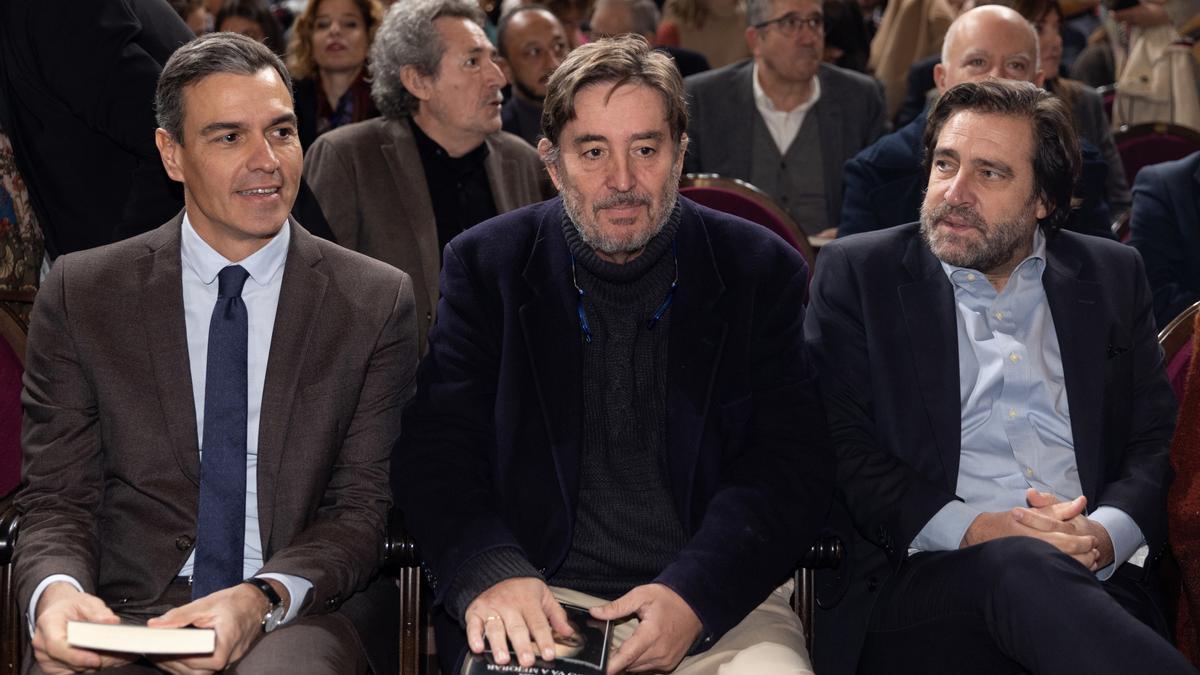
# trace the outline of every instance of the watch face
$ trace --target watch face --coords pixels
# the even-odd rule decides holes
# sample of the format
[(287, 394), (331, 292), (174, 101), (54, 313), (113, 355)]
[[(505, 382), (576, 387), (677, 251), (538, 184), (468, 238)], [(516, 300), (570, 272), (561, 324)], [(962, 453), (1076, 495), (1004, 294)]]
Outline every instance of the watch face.
[(270, 611), (264, 616), (263, 623), (264, 632), (270, 632), (277, 628), (282, 618), (283, 613), (281, 607), (272, 607)]

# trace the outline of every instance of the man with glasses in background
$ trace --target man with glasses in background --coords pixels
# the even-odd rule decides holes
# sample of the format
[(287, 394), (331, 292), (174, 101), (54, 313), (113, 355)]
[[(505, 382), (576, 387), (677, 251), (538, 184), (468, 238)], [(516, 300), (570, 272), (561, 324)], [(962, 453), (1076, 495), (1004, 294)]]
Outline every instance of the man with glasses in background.
[(754, 58), (685, 79), (691, 109), (690, 144), (685, 164), (685, 171), (714, 173), (746, 180), (775, 197), (809, 235), (816, 235), (838, 223), (842, 197), (842, 164), (883, 133), (885, 110), (879, 85), (870, 77), (823, 63), (824, 21), (820, 0), (750, 0), (747, 5), (746, 39)]

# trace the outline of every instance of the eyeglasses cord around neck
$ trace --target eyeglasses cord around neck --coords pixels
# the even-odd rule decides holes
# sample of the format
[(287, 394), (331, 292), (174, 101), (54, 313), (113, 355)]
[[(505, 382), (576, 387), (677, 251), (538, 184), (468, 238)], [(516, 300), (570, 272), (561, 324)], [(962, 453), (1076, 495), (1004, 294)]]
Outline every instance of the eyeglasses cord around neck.
[[(675, 276), (664, 299), (647, 322), (647, 329), (652, 331), (671, 306), (674, 294), (678, 286), (679, 276), (679, 271), (677, 249), (677, 243), (673, 242), (672, 248), (675, 270)], [(585, 292), (579, 285), (577, 279), (575, 256), (571, 252), (570, 256), (572, 268), (572, 282), (577, 294), (577, 312), (581, 329), (585, 343), (590, 344), (593, 340), (584, 305)]]

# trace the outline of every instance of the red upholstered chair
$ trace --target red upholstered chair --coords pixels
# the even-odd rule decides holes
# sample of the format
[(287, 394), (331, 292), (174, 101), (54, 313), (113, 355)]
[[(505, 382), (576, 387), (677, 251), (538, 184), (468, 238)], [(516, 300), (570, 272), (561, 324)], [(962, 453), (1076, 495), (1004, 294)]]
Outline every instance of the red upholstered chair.
[(680, 181), (680, 192), (685, 196), (705, 206), (746, 219), (764, 226), (776, 233), (803, 255), (808, 265), (810, 278), (815, 264), (815, 255), (806, 235), (795, 221), (771, 196), (747, 182), (734, 178), (723, 177), (716, 174), (686, 174)]
[(1159, 341), (1163, 348), (1168, 377), (1180, 401), (1179, 415), (1171, 449), (1171, 462), (1176, 475), (1168, 496), (1168, 533), (1171, 550), (1179, 568), (1180, 581), (1176, 615), (1176, 644), (1193, 663), (1200, 666), (1200, 359), (1196, 355), (1196, 337), (1200, 320), (1200, 302), (1190, 307), (1160, 332)]
[[(12, 495), (20, 480), (21, 447), (20, 442), (21, 416), (20, 392), (24, 363), (27, 325), (19, 315), (4, 304), (0, 304), (0, 675), (14, 675), (19, 672), (21, 644), (20, 625), (14, 589), (12, 585), (10, 560), (15, 539), (17, 523), (15, 512), (10, 507)], [(32, 294), (10, 297), (11, 293), (6, 293), (0, 300), (32, 301)]]
[(1200, 149), (1200, 132), (1187, 127), (1163, 122), (1156, 122), (1123, 127), (1113, 135), (1121, 158), (1129, 185), (1132, 186), (1138, 172), (1142, 167), (1167, 161), (1180, 159)]

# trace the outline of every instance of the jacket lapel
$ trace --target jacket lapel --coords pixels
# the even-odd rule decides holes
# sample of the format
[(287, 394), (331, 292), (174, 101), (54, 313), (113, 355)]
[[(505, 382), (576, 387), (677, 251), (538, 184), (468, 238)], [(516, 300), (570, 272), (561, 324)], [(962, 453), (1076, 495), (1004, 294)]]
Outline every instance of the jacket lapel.
[[(814, 107), (819, 120), (820, 142), (826, 195), (842, 195), (841, 181), (843, 158), (848, 156), (844, 151), (843, 120), (846, 114), (838, 88), (827, 75), (829, 71), (827, 66), (821, 65), (818, 75), (821, 88), (821, 97)], [(822, 228), (838, 226), (837, 214), (840, 210), (840, 204), (826, 203), (826, 209), (828, 222), (822, 224)]]
[[(719, 307), (724, 289), (702, 218), (691, 203), (681, 197), (682, 218), (676, 239), (679, 281), (670, 311), (668, 346), (667, 399), (667, 437), (668, 469), (678, 512), (686, 519), (691, 519), (690, 493), (706, 421), (710, 411), (712, 388), (726, 336), (727, 323)], [(683, 526), (690, 531), (694, 524), (684, 521)]]
[(725, 120), (715, 138), (705, 142), (715, 142), (720, 149), (713, 158), (721, 165), (730, 164), (730, 176), (751, 176), (754, 159), (752, 150), (753, 140), (754, 117), (758, 115), (753, 92), (753, 59), (743, 63), (736, 78), (735, 85), (729, 93), (732, 100), (726, 109), (733, 112), (732, 116)]
[(918, 233), (910, 239), (903, 261), (914, 280), (899, 287), (898, 292), (909, 340), (918, 385), (942, 462), (946, 485), (951, 492), (956, 488), (961, 447), (961, 406), (959, 398), (960, 384), (956, 315), (953, 290), (938, 261), (928, 249)]
[(577, 298), (571, 282), (571, 264), (566, 242), (561, 230), (562, 208), (544, 208), (537, 236), (523, 275), (530, 292), (530, 298), (518, 311), (540, 406), (547, 427), (564, 504), (573, 509), (578, 491), (582, 418), (581, 381), (582, 375), (580, 333), (576, 310)]
[(183, 211), (156, 231), (148, 242), (149, 252), (134, 263), (142, 292), (140, 303), (141, 315), (151, 359), (155, 386), (161, 405), (175, 459), (185, 477), (198, 487), (199, 483), (199, 445), (183, 301), (180, 241)]
[[(434, 212), (422, 163), (410, 126), (411, 120), (407, 118), (390, 122), (387, 126), (391, 133), (390, 142), (382, 143), (380, 150), (395, 184), (396, 195), (407, 207), (402, 215), (410, 220), (408, 225), (396, 228), (397, 232), (411, 232), (411, 240), (401, 245), (413, 245), (418, 249), (421, 269), (405, 270), (409, 275), (422, 275), (430, 306), (436, 308), (438, 299), (441, 253), (438, 249), (438, 242)], [(417, 230), (426, 227), (433, 229), (427, 237)]]
[(314, 238), (290, 219), (291, 239), (284, 267), (281, 290), (273, 328), (260, 413), (258, 453), (257, 485), (260, 529), (264, 555), (269, 554), (273, 515), (272, 502), (285, 448), (287, 432), (293, 422), (291, 418), (293, 404), (313, 331), (323, 325), (320, 319), (328, 278), (320, 268), (322, 256)]
[(522, 205), (516, 202), (516, 197), (520, 192), (510, 185), (520, 174), (515, 160), (510, 157), (504, 157), (493, 141), (493, 136), (489, 135), (485, 141), (488, 147), (488, 153), (485, 159), (485, 169), (497, 214), (502, 214), (515, 209)]
[(1043, 284), (1060, 347), (1077, 466), (1083, 492), (1091, 504), (1095, 502), (1102, 472), (1101, 431), (1103, 420), (1098, 417), (1103, 405), (1103, 377), (1108, 335), (1106, 331), (1104, 314), (1100, 311), (1102, 290), (1099, 284), (1078, 279), (1081, 262), (1064, 252), (1051, 240), (1047, 245), (1047, 264), (1043, 277)]

